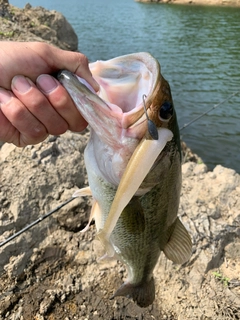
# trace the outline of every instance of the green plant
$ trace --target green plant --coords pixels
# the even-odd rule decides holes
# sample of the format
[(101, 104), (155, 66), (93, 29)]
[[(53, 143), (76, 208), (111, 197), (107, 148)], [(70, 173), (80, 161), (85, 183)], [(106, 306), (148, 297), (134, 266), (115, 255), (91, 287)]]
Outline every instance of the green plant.
[(226, 277), (223, 276), (220, 272), (221, 271), (216, 271), (214, 272), (213, 273), (214, 277), (222, 283), (225, 285), (223, 286), (228, 286), (229, 282), (230, 279)]
[(6, 32), (0, 32), (0, 36), (1, 35), (5, 37), (13, 37), (14, 33), (14, 31), (10, 31)]

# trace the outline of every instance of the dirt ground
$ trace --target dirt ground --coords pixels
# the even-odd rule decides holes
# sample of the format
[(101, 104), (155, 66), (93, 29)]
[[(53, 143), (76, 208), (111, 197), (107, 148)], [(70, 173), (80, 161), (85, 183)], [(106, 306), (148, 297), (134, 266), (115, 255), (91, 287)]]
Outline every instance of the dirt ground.
[[(92, 199), (84, 198), (76, 199), (51, 216), (20, 236), (0, 248), (0, 319), (52, 319), (64, 320), (71, 319), (102, 319), (106, 320), (125, 319), (240, 319), (240, 176), (233, 170), (217, 166), (212, 172), (208, 172), (206, 166), (199, 161), (183, 163), (183, 184), (179, 214), (183, 222), (190, 232), (193, 240), (193, 254), (189, 262), (182, 266), (175, 265), (162, 255), (155, 269), (156, 297), (155, 302), (148, 308), (142, 309), (126, 298), (110, 299), (115, 290), (121, 285), (126, 275), (125, 267), (119, 261), (98, 261), (102, 251), (95, 237), (95, 227), (93, 223), (86, 233), (79, 232), (87, 223)], [(88, 138), (88, 132), (84, 135), (68, 133), (60, 137), (51, 137), (46, 141), (38, 145), (19, 149), (7, 144), (2, 145), (0, 156), (0, 242), (66, 200), (70, 198), (74, 190), (87, 184), (87, 179), (83, 159), (83, 151)], [(193, 159), (193, 154), (186, 157)]]

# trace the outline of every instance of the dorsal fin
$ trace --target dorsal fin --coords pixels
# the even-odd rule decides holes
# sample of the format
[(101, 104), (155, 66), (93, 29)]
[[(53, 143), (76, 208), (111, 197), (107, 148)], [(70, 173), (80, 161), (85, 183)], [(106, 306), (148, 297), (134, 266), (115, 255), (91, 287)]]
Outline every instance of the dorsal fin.
[(163, 251), (168, 259), (174, 262), (175, 263), (182, 264), (186, 262), (190, 258), (192, 251), (192, 244), (191, 239), (188, 232), (180, 220), (177, 218), (175, 223), (175, 227), (172, 233), (168, 242), (164, 248)]

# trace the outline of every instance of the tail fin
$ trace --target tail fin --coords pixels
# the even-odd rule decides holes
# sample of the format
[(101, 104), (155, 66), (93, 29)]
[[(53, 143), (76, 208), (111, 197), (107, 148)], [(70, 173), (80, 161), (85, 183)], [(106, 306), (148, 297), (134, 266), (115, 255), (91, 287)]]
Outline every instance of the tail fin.
[(155, 286), (153, 276), (149, 281), (141, 282), (142, 283), (136, 285), (134, 284), (128, 283), (124, 283), (114, 294), (112, 298), (119, 296), (124, 296), (128, 298), (132, 298), (135, 303), (139, 306), (143, 308), (147, 307), (152, 304), (155, 298)]

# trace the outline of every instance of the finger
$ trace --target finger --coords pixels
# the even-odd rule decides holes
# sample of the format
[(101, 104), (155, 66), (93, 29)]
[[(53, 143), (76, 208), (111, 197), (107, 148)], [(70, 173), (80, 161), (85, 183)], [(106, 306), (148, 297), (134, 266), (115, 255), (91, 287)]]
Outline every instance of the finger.
[[(36, 83), (38, 87), (46, 96), (51, 104), (55, 109), (68, 124), (69, 129), (75, 132), (79, 132), (83, 131), (86, 127), (87, 123), (78, 110), (73, 102), (71, 98), (63, 86), (55, 79), (49, 75), (42, 74), (38, 77)], [(58, 85), (56, 87), (55, 85), (57, 81)]]
[(15, 144), (16, 146), (23, 147), (30, 144), (34, 144), (38, 143), (42, 141), (46, 138), (48, 134), (43, 124), (37, 120), (21, 102), (9, 91), (0, 88), (0, 140), (11, 143)]
[[(5, 116), (2, 111), (1, 106), (0, 109), (0, 141), (12, 143), (19, 146), (19, 140), (20, 134), (19, 132), (11, 123)], [(2, 100), (2, 96), (4, 101), (6, 96), (5, 94), (0, 88), (0, 101)], [(0, 102), (1, 105), (3, 103), (1, 102)]]
[[(11, 80), (15, 75), (20, 74), (30, 78), (34, 83), (40, 74), (50, 74), (61, 69), (67, 69), (72, 72), (75, 73), (83, 78), (97, 91), (99, 90), (99, 85), (93, 78), (88, 65), (88, 59), (81, 53), (62, 50), (46, 43), (38, 42), (11, 42), (5, 41), (0, 47), (0, 68), (1, 72), (0, 81), (0, 86), (10, 90), (11, 84)], [(12, 63), (13, 60), (17, 63)]]
[(87, 58), (84, 54), (77, 52), (72, 52), (58, 49), (58, 48), (51, 46), (49, 46), (48, 50), (50, 50), (52, 54), (47, 54), (49, 55), (45, 56), (48, 61), (48, 64), (53, 66), (59, 70), (60, 69), (66, 69), (74, 73), (75, 73), (83, 78), (93, 87), (96, 92), (99, 91), (99, 85), (93, 77), (89, 68), (89, 63)]
[[(49, 134), (56, 135), (62, 134), (68, 130), (68, 124), (59, 114), (52, 106), (48, 100), (43, 94), (35, 85), (31, 80), (25, 77), (21, 76), (15, 76), (12, 81), (12, 89), (17, 98), (24, 104), (31, 114), (43, 124)], [(54, 86), (57, 87), (58, 85), (57, 81), (55, 80)]]

